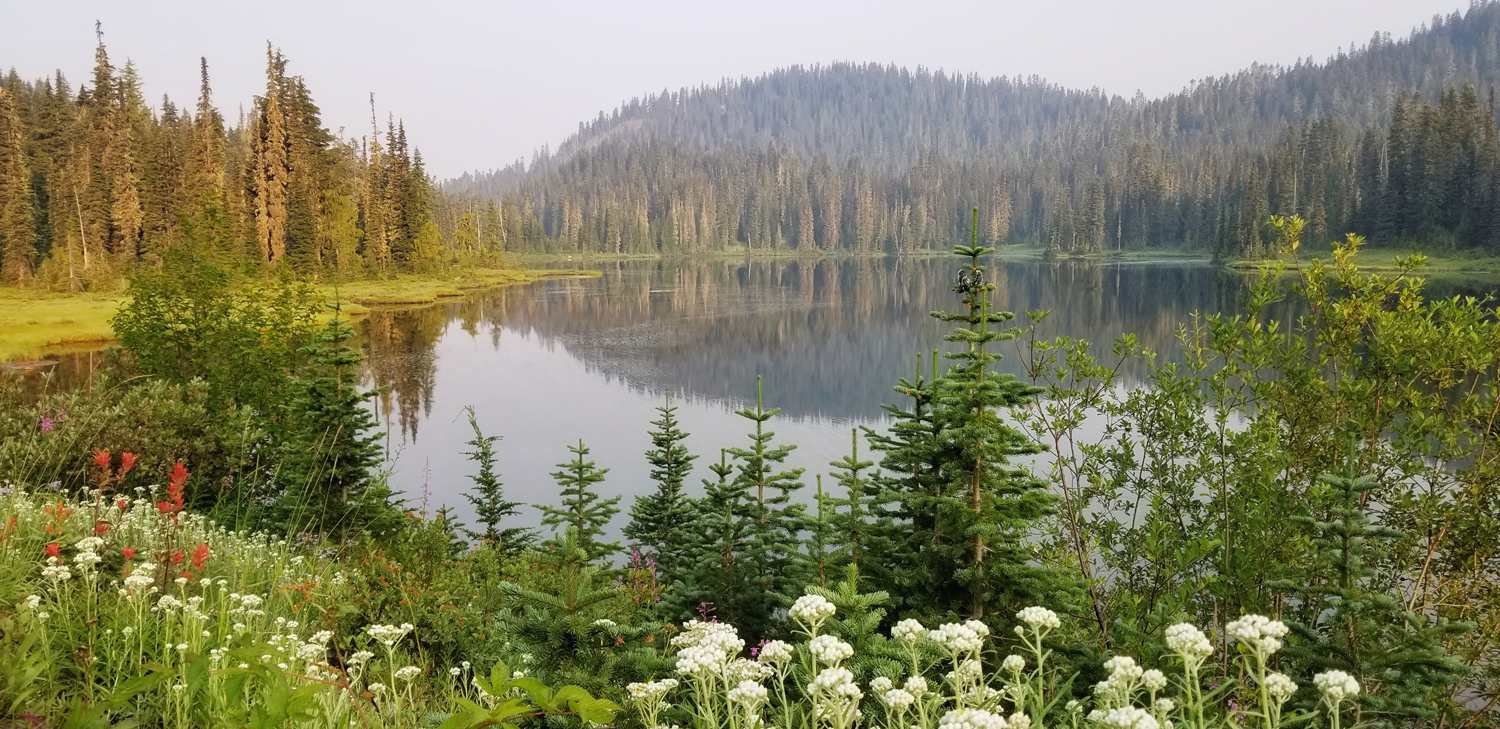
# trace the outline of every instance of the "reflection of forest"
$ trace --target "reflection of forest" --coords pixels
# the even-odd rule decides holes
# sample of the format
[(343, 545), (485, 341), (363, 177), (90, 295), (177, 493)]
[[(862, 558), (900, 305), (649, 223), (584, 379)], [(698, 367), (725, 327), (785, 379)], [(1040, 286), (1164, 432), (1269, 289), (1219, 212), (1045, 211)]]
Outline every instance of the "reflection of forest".
[[(896, 377), (913, 371), (915, 354), (942, 346), (946, 326), (930, 318), (930, 311), (956, 307), (951, 281), (957, 266), (948, 259), (886, 259), (743, 261), (726, 260), (634, 261), (603, 264), (601, 278), (546, 281), (419, 309), (374, 312), (363, 327), (373, 382), (390, 388), (381, 403), (384, 417), (396, 416), (409, 438), (429, 403), (438, 365), (431, 350), (453, 321), (470, 334), (484, 333), (499, 348), (501, 328), (559, 345), (594, 371), (651, 390), (669, 388), (696, 396), (740, 400), (752, 396), (756, 374), (764, 376), (768, 402), (795, 416), (877, 417)], [(1244, 289), (1244, 278), (1207, 265), (1004, 262), (990, 266), (998, 306), (1012, 311), (1051, 310), (1044, 335), (1068, 334), (1107, 346), (1124, 332), (1135, 332), (1144, 345), (1167, 353), (1175, 330), (1194, 311), (1232, 311)], [(1013, 349), (1007, 344), (1005, 369), (1017, 372)], [(443, 372), (444, 377), (475, 376), (464, 372)]]

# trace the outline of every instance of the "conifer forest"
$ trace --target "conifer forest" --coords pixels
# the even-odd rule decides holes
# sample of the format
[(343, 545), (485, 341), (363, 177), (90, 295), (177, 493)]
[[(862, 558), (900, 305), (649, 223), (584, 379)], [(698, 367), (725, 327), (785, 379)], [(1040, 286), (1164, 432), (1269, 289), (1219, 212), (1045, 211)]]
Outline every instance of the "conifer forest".
[[(335, 122), (345, 89), (314, 93), (328, 57), (309, 52), (306, 69), (270, 41), (252, 99), (217, 92), (209, 56), (198, 58), (196, 99), (157, 99), (106, 23), (94, 23), (89, 77), (0, 75), (0, 728), (1011, 729), (1488, 729), (1500, 727), (1500, 119), (1500, 2), (1480, 0), (1398, 37), (1384, 32), (1326, 56), (1195, 80), (1174, 94), (1126, 97), (1044, 81), (857, 61), (797, 66), (634, 98), (512, 165), (435, 175), (401, 115), (362, 91), (358, 127)], [(95, 316), (98, 336), (64, 333)]]

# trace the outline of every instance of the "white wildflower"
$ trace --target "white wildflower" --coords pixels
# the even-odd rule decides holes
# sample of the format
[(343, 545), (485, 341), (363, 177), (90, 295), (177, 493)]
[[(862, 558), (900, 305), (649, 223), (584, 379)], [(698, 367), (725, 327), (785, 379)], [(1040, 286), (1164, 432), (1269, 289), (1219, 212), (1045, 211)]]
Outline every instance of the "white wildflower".
[(762, 663), (777, 666), (784, 665), (791, 660), (793, 653), (792, 647), (783, 641), (771, 640), (761, 646), (757, 654), (757, 660)]
[(823, 596), (808, 594), (798, 598), (788, 612), (792, 618), (805, 625), (814, 627), (819, 626), (836, 612), (836, 607)]
[(1003, 671), (1014, 674), (1018, 674), (1025, 668), (1025, 659), (1021, 656), (1013, 654), (1007, 656), (1003, 661), (1001, 667)]
[(1356, 679), (1344, 671), (1334, 670), (1314, 675), (1314, 685), (1326, 701), (1336, 706), (1345, 699), (1354, 697), (1360, 693), (1360, 686)]
[(1205, 659), (1213, 653), (1213, 648), (1212, 644), (1204, 633), (1194, 625), (1187, 623), (1181, 623), (1169, 627), (1165, 634), (1166, 642), (1170, 650), (1188, 659), (1199, 660)]
[(1023, 609), (1016, 614), (1017, 619), (1034, 629), (1040, 630), (1045, 629), (1050, 630), (1059, 628), (1061, 624), (1060, 619), (1054, 611), (1041, 606), (1032, 606)]
[(853, 656), (854, 652), (851, 645), (831, 635), (819, 635), (809, 642), (809, 652), (820, 662), (830, 666), (837, 666), (844, 660)]
[(947, 712), (939, 721), (939, 729), (1009, 729), (1009, 725), (1003, 716), (980, 709), (962, 709)]

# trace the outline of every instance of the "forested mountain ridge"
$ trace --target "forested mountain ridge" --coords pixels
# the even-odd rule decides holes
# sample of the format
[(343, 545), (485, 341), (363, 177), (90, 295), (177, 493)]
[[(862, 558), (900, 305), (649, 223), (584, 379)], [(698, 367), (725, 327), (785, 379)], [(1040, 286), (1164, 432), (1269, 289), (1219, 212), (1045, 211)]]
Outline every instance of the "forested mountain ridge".
[(1256, 257), (1266, 250), (1263, 220), (1273, 213), (1303, 213), (1319, 238), (1351, 229), (1380, 240), (1418, 239), (1462, 246), (1495, 246), (1497, 229), (1487, 211), (1495, 197), (1494, 115), (1485, 102), (1500, 72), (1500, 5), (1483, 1), (1395, 40), (1379, 33), (1360, 49), (1340, 50), (1325, 62), (1302, 61), (1288, 68), (1261, 66), (1193, 84), (1176, 94), (1152, 100), (1070, 90), (1035, 79), (990, 79), (876, 65), (793, 66), (761, 77), (639, 98), (584, 125), (554, 153), (540, 152), (530, 165), (459, 178), (444, 187), (461, 196), (503, 199), (508, 248), (634, 252), (703, 250), (730, 246), (908, 251), (943, 247), (967, 227), (967, 209), (980, 207), (985, 240), (1045, 244), (1062, 253), (1151, 245), (1192, 245), (1230, 256)]

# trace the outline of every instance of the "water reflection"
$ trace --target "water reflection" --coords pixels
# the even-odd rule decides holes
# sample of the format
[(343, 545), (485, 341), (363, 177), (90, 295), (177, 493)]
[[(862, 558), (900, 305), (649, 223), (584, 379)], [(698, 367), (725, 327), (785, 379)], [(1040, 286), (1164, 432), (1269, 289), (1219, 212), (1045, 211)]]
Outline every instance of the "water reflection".
[[(717, 259), (607, 263), (600, 278), (551, 280), (419, 309), (374, 312), (363, 324), (371, 383), (389, 388), (378, 405), (396, 457), (395, 484), (418, 499), (428, 492), (429, 506), (460, 503), (468, 467), (459, 456), (469, 435), (460, 410), (473, 404), (486, 430), (502, 435), (501, 465), (513, 498), (538, 503), (556, 499), (549, 474), (579, 437), (587, 441), (600, 465), (613, 469), (604, 489), (633, 496), (651, 489), (642, 455), (648, 446), (646, 426), (665, 392), (679, 399), (701, 474), (720, 447), (744, 445), (745, 422), (730, 412), (753, 398), (757, 374), (763, 378), (767, 404), (784, 409), (775, 427), (779, 439), (799, 445), (793, 465), (809, 468), (808, 481), (849, 448), (849, 428), (859, 424), (879, 425), (895, 379), (913, 370), (917, 353), (943, 347), (946, 328), (929, 313), (957, 305), (951, 286), (956, 264), (948, 259), (878, 259), (751, 262)], [(1134, 331), (1146, 346), (1168, 351), (1175, 329), (1194, 311), (1232, 310), (1244, 291), (1244, 278), (1206, 264), (1129, 264), (1002, 262), (990, 266), (999, 306), (1014, 311), (1051, 309), (1046, 330), (1106, 343)], [(1002, 365), (1015, 372), (1013, 355)]]

